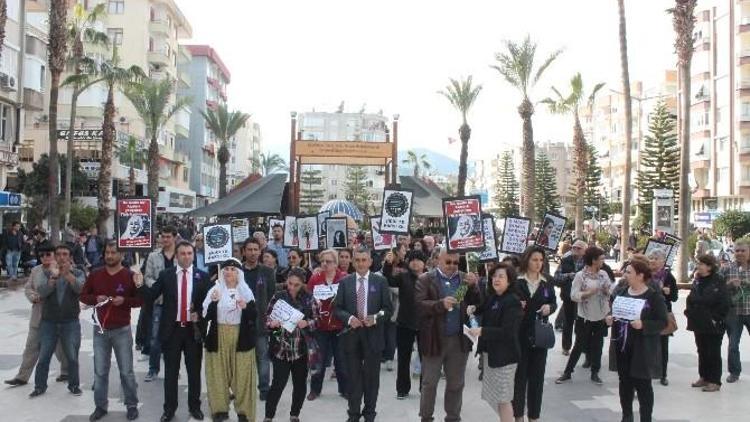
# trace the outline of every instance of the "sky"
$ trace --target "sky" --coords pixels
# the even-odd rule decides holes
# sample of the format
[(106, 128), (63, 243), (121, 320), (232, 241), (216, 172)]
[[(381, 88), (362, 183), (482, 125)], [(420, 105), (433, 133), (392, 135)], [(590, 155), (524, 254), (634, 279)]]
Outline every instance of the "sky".
[[(577, 71), (582, 73), (585, 87), (604, 81), (607, 89), (621, 90), (617, 0), (270, 0), (175, 0), (193, 27), (193, 38), (184, 42), (211, 44), (231, 71), (232, 78), (228, 89), (229, 107), (250, 113), (261, 126), (264, 150), (288, 157), (290, 111), (334, 111), (343, 100), (347, 112), (358, 112), (365, 103), (367, 112), (383, 111), (388, 116), (399, 114), (399, 149), (425, 147), (457, 158), (459, 142), (449, 146), (448, 137), (458, 138), (460, 116), (437, 91), (445, 88), (450, 79), (471, 75), (483, 88), (468, 117), (472, 132), (468, 157), (477, 159), (521, 144), (521, 121), (516, 110), (522, 97), (491, 67), (505, 40), (521, 41), (528, 33), (538, 43), (537, 62), (541, 62), (550, 52), (563, 47), (564, 52), (550, 67), (529, 96), (535, 102), (551, 95), (552, 85), (566, 92), (569, 80)], [(675, 3), (669, 0), (626, 0), (630, 81), (643, 81), (646, 87), (658, 84), (665, 70), (675, 68), (673, 49), (674, 34), (670, 17), (665, 10)], [(540, 104), (533, 118), (535, 141), (570, 141), (572, 137), (572, 117), (550, 115)]]

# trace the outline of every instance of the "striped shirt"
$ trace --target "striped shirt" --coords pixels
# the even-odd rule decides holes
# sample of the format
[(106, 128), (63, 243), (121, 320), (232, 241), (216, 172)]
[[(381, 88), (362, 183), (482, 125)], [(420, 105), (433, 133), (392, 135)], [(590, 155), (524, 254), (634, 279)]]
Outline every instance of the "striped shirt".
[[(741, 268), (735, 261), (721, 271), (726, 281), (732, 298), (733, 312), (737, 315), (750, 315), (750, 265)], [(739, 279), (741, 283), (737, 287), (729, 282), (735, 279)]]

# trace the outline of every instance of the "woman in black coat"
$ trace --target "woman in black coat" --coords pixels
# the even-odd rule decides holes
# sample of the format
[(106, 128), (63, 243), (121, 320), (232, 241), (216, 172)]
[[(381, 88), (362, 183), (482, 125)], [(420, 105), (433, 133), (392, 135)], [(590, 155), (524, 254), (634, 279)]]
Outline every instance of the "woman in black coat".
[(518, 335), (523, 313), (520, 300), (514, 290), (516, 276), (514, 267), (507, 263), (500, 263), (492, 269), (488, 275), (490, 279), (484, 303), (475, 313), (482, 319), (481, 327), (470, 329), (472, 334), (479, 337), (477, 352), (483, 361), (484, 375), (482, 381), (482, 397), (499, 414), (501, 422), (510, 422), (514, 420), (512, 401), (514, 394), (515, 375), (520, 355), (520, 347)]
[(612, 325), (610, 348), (610, 369), (618, 372), (619, 380), (619, 393), (624, 422), (634, 422), (632, 407), (635, 391), (638, 395), (641, 422), (650, 422), (654, 403), (654, 396), (651, 380), (661, 376), (660, 333), (666, 325), (666, 306), (662, 295), (650, 286), (651, 270), (646, 257), (635, 256), (624, 269), (623, 279), (627, 281), (627, 287), (616, 289), (613, 298), (613, 313), (619, 297), (643, 302), (640, 318), (635, 320), (614, 319), (611, 315), (606, 318), (607, 325)]
[[(666, 262), (666, 256), (664, 252), (660, 250), (653, 250), (648, 256), (650, 267), (652, 273), (651, 280), (652, 287), (663, 295), (666, 307), (668, 313), (672, 313), (672, 303), (677, 301), (678, 297), (678, 291), (675, 277), (671, 273), (670, 269), (665, 266)], [(662, 373), (660, 381), (661, 385), (668, 386), (667, 372), (669, 349), (669, 339), (673, 334), (661, 335), (661, 355)]]
[(722, 341), (725, 330), (725, 319), (729, 311), (731, 304), (727, 288), (722, 276), (718, 272), (718, 261), (711, 255), (707, 254), (698, 256), (696, 270), (691, 291), (687, 299), (685, 312), (688, 322), (687, 329), (694, 332), (699, 361), (699, 372), (700, 378), (691, 385), (697, 388), (701, 388), (706, 392), (714, 392), (720, 390), (722, 369), (721, 350)]

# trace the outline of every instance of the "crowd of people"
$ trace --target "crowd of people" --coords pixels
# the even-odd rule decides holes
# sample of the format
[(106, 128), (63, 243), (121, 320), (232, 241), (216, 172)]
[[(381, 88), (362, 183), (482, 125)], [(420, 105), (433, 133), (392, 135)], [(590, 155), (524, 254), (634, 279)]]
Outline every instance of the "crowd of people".
[[(621, 267), (613, 270), (605, 262), (605, 250), (582, 240), (573, 240), (554, 273), (550, 274), (547, 249), (531, 244), (522, 255), (511, 255), (469, 273), (465, 256), (444, 249), (442, 235), (399, 236), (395, 248), (374, 252), (369, 234), (348, 240), (351, 247), (308, 253), (283, 246), (281, 226), (272, 227), (270, 240), (259, 230), (234, 249), (235, 256), (218, 265), (205, 265), (202, 234), (190, 238), (172, 225), (159, 229), (158, 246), (141, 264), (118, 249), (116, 241), (102, 238), (93, 231), (57, 246), (42, 240), (35, 247), (36, 262), (24, 287), (32, 308), (27, 340), (19, 373), (6, 384), (24, 386), (35, 372), (30, 398), (46, 393), (51, 358), (55, 355), (62, 367), (56, 381), (66, 382), (71, 395), (81, 395), (79, 363), (81, 304), (92, 309), (94, 348), (94, 422), (106, 416), (111, 355), (114, 351), (129, 421), (138, 418), (138, 388), (132, 362), (136, 351), (149, 357), (145, 383), (159, 378), (163, 363), (163, 421), (173, 420), (179, 403), (178, 379), (183, 357), (187, 376), (187, 410), (193, 419), (203, 420), (201, 382), (204, 377), (211, 420), (228, 420), (231, 403), (240, 421), (274, 421), (282, 394), (291, 377), (290, 422), (299, 421), (305, 401), (319, 399), (325, 381), (335, 379), (338, 394), (347, 402), (347, 422), (376, 420), (381, 364), (390, 371), (397, 360), (395, 394), (400, 401), (410, 397), (414, 375), (418, 375), (419, 415), (421, 421), (434, 421), (438, 382), (443, 377), (445, 421), (461, 421), (462, 400), (470, 354), (478, 354), (483, 397), (502, 422), (538, 421), (541, 417), (548, 352), (554, 345), (554, 328), (549, 316), (557, 312), (562, 331), (562, 350), (568, 361), (556, 384), (569, 383), (582, 356), (592, 382), (599, 385), (605, 339), (609, 335), (609, 369), (618, 373), (622, 421), (634, 421), (633, 402), (637, 392), (641, 422), (650, 421), (654, 406), (652, 380), (668, 385), (667, 370), (669, 338), (677, 328), (671, 305), (678, 300), (676, 282), (661, 251), (630, 255)], [(691, 385), (707, 392), (719, 391), (722, 384), (721, 344), (725, 333), (729, 338), (729, 384), (740, 378), (739, 344), (744, 326), (750, 330), (750, 242), (739, 240), (734, 243), (734, 260), (723, 268), (711, 254), (698, 255), (692, 287), (686, 301), (687, 328), (695, 334), (699, 379)], [(643, 302), (641, 311), (634, 319), (613, 318), (613, 308), (619, 297)], [(15, 248), (28, 239), (7, 240), (6, 261), (16, 263)], [(140, 308), (134, 334), (131, 328), (132, 309)], [(9, 233), (21, 233), (14, 223)], [(80, 265), (74, 256), (83, 251)]]

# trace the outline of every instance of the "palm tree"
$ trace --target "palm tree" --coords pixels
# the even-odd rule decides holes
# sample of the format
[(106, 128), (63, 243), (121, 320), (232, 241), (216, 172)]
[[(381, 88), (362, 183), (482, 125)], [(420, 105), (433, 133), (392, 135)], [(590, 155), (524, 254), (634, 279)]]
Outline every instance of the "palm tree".
[(85, 54), (84, 44), (95, 45), (108, 45), (108, 38), (106, 33), (96, 30), (94, 25), (105, 13), (105, 3), (98, 4), (88, 12), (82, 3), (76, 3), (73, 8), (67, 27), (68, 41), (72, 47), (68, 59), (68, 66), (73, 70), (73, 74), (64, 81), (61, 86), (72, 85), (69, 124), (69, 130), (67, 142), (67, 150), (64, 209), (65, 223), (69, 222), (72, 193), (71, 187), (73, 163), (75, 158), (74, 141), (74, 130), (78, 97), (92, 84), (89, 78), (82, 78), (81, 76), (96, 73), (96, 62)]
[(150, 138), (148, 153), (148, 195), (155, 205), (158, 201), (159, 167), (159, 151), (158, 138), (161, 131), (171, 118), (179, 111), (192, 103), (192, 98), (186, 97), (180, 97), (175, 100), (174, 104), (170, 106), (171, 98), (174, 94), (175, 84), (169, 77), (162, 80), (145, 79), (135, 84), (130, 84), (124, 93), (133, 105), (139, 115), (143, 119), (146, 126), (147, 134)]
[(5, 31), (7, 19), (7, 0), (0, 0), (0, 58), (2, 54), (2, 48), (4, 44), (5, 36)]
[[(693, 41), (693, 32), (695, 20), (694, 11), (696, 4), (696, 0), (676, 0), (675, 7), (669, 11), (673, 14), (673, 24), (676, 35), (675, 47), (678, 58), (678, 70), (681, 95), (680, 128), (679, 132), (681, 149), (680, 164), (680, 190), (678, 202), (678, 211), (679, 217), (678, 236), (686, 240), (689, 235), (689, 217), (691, 208), (690, 197), (690, 190), (688, 180), (688, 171), (690, 163), (690, 113), (691, 83), (690, 74), (692, 55), (694, 50)], [(677, 266), (677, 276), (679, 281), (687, 280), (688, 242), (683, 240), (680, 245)]]
[(579, 117), (579, 110), (586, 99), (586, 105), (591, 111), (596, 93), (603, 87), (604, 83), (597, 83), (590, 93), (586, 96), (580, 72), (572, 77), (570, 81), (570, 93), (565, 97), (555, 87), (551, 88), (557, 98), (545, 98), (540, 102), (547, 105), (552, 114), (573, 114), (574, 122), (573, 131), (574, 165), (576, 176), (576, 186), (575, 225), (576, 237), (583, 237), (584, 203), (588, 157), (588, 150)]
[(402, 163), (411, 166), (413, 169), (413, 175), (415, 178), (419, 177), (421, 169), (430, 170), (432, 167), (430, 163), (427, 158), (427, 155), (423, 153), (418, 155), (415, 151), (411, 150), (407, 150), (407, 158), (402, 160)]
[(510, 41), (505, 41), (505, 47), (507, 51), (496, 53), (495, 58), (498, 64), (491, 67), (498, 71), (502, 77), (522, 94), (522, 101), (518, 108), (518, 112), (523, 121), (523, 140), (522, 153), (524, 165), (522, 177), (522, 185), (521, 206), (522, 214), (528, 218), (534, 218), (535, 160), (535, 147), (533, 137), (532, 116), (534, 112), (534, 106), (529, 97), (530, 91), (538, 82), (545, 71), (562, 52), (562, 50), (557, 50), (550, 54), (536, 69), (534, 65), (537, 44), (527, 36), (520, 44)]
[(631, 177), (632, 165), (631, 161), (632, 151), (632, 100), (630, 88), (627, 47), (626, 22), (624, 4), (624, 0), (618, 0), (619, 26), (619, 34), (621, 69), (622, 77), (625, 119), (625, 165), (623, 189), (622, 221), (621, 232), (621, 256), (626, 256), (627, 248), (629, 243), (625, 240), (629, 238), (630, 228), (631, 186)]
[(141, 169), (147, 160), (147, 156), (146, 152), (142, 147), (141, 140), (134, 136), (130, 135), (125, 144), (118, 145), (118, 146), (115, 152), (121, 164), (129, 166), (128, 196), (135, 196), (136, 191), (135, 174), (135, 168)]
[(277, 154), (269, 154), (261, 153), (259, 157), (252, 160), (252, 165), (255, 170), (260, 172), (263, 177), (278, 171), (287, 171), (288, 167), (285, 160)]
[(468, 143), (471, 133), (471, 129), (467, 122), (467, 115), (482, 88), (482, 85), (472, 86), (472, 76), (470, 75), (463, 81), (450, 78), (450, 84), (444, 89), (437, 92), (448, 100), (455, 109), (461, 113), (462, 119), (462, 124), (459, 129), (459, 133), (461, 142), (461, 147), (458, 178), (457, 195), (462, 197), (465, 193), (465, 187), (467, 174)]
[(51, 0), (49, 11), (48, 28), (48, 65), (51, 75), (49, 106), (49, 155), (50, 161), (49, 182), (49, 206), (50, 238), (53, 243), (59, 242), (59, 224), (60, 226), (57, 198), (59, 187), (59, 170), (57, 136), (57, 113), (60, 79), (65, 66), (67, 51), (67, 35), (66, 31), (67, 9), (67, 0)]
[(227, 143), (245, 124), (251, 115), (238, 111), (228, 111), (226, 104), (221, 104), (216, 111), (210, 109), (206, 111), (200, 110), (201, 114), (205, 120), (208, 127), (218, 140), (220, 144), (217, 156), (219, 164), (219, 198), (226, 196), (227, 190), (227, 170), (226, 165), (230, 158), (230, 153)]

